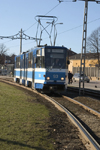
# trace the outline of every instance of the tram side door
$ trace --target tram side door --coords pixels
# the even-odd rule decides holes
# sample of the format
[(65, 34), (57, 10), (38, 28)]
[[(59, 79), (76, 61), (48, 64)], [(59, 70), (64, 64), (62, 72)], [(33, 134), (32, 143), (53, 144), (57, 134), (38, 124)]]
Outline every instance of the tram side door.
[(20, 79), (22, 79), (22, 68), (23, 56), (21, 54), (20, 61)]
[(23, 77), (25, 81), (25, 53), (23, 56), (23, 72), (24, 70)]
[(34, 84), (34, 80), (35, 74), (34, 76), (35, 72), (35, 70), (36, 58), (34, 54), (33, 59), (33, 67), (31, 68), (33, 68), (32, 81)]
[(27, 80), (27, 73), (28, 63), (28, 59), (27, 61), (28, 57), (27, 59), (27, 53), (25, 56), (25, 80)]

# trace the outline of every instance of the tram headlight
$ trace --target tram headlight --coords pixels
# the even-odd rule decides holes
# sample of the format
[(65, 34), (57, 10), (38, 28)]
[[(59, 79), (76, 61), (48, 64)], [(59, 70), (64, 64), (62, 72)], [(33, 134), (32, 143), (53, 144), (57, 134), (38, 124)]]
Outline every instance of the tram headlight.
[(62, 82), (64, 79), (64, 77), (61, 77)]
[(50, 80), (50, 77), (47, 77), (47, 80)]

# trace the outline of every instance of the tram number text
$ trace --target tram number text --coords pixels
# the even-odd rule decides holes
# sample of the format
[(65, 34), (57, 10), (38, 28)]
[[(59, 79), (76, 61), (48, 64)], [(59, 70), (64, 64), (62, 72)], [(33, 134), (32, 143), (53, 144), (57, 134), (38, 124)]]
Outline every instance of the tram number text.
[(58, 78), (58, 75), (54, 74), (53, 77), (54, 78)]

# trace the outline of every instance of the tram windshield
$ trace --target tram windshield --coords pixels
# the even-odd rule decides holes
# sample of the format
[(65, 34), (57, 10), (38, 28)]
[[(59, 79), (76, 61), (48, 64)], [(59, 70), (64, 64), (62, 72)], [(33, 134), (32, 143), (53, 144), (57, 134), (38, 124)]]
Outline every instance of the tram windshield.
[(52, 68), (50, 69), (54, 68), (61, 69), (65, 69), (66, 67), (66, 55), (64, 50), (62, 49), (57, 49), (59, 50), (53, 49), (49, 49), (46, 51), (45, 64), (46, 68)]

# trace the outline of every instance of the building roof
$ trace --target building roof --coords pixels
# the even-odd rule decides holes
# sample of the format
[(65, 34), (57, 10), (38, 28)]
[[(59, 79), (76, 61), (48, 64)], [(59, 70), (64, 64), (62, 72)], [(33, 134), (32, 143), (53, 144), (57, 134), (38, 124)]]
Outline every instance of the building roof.
[[(85, 58), (86, 59), (98, 59), (98, 57), (97, 53), (86, 53)], [(68, 58), (71, 60), (77, 60), (81, 59), (81, 54), (76, 54), (71, 56)], [(100, 57), (100, 52), (99, 54), (99, 59)]]
[(68, 55), (70, 57), (77, 54), (77, 53), (73, 51), (70, 49), (69, 48)]

